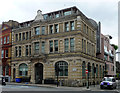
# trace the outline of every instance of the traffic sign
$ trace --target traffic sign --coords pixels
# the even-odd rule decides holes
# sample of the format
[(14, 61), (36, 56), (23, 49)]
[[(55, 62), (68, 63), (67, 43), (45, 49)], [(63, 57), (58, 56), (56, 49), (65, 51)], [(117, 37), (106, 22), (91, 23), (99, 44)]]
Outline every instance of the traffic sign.
[(86, 74), (88, 74), (88, 70), (86, 70)]

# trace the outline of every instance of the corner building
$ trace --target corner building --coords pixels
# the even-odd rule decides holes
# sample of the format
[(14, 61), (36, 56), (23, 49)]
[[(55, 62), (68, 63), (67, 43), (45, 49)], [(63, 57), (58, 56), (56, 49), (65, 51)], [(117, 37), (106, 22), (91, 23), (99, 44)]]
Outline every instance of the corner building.
[[(45, 14), (44, 14), (39, 10), (38, 9), (37, 15), (34, 20), (29, 21), (21, 23), (20, 23), (18, 28), (12, 30), (12, 66), (11, 71), (12, 77), (11, 81), (15, 81), (15, 77), (19, 76), (26, 77), (30, 77), (30, 82), (33, 83), (39, 83), (41, 84), (46, 83), (46, 80), (49, 79), (57, 80), (57, 77), (55, 73), (55, 65), (58, 64), (58, 65), (61, 70), (61, 72), (59, 72), (59, 79), (62, 83), (62, 85), (73, 86), (85, 86), (87, 80), (88, 74), (85, 73), (85, 70), (87, 70), (89, 65), (91, 70), (89, 73), (89, 78), (90, 84), (94, 84), (93, 83), (95, 79), (95, 83), (99, 83), (102, 78), (104, 75), (104, 64), (105, 64), (103, 60), (96, 58), (96, 33), (98, 29), (98, 27), (97, 23), (93, 20), (86, 17), (78, 8), (74, 7), (70, 7), (70, 8), (65, 9)], [(96, 73), (94, 73), (94, 66), (96, 69)]]

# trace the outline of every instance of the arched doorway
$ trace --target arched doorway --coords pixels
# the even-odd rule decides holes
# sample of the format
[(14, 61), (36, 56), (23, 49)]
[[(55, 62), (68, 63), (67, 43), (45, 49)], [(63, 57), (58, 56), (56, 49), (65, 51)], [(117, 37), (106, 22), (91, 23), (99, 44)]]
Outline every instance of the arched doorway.
[(42, 84), (43, 76), (43, 64), (39, 63), (35, 64), (35, 83), (40, 84)]

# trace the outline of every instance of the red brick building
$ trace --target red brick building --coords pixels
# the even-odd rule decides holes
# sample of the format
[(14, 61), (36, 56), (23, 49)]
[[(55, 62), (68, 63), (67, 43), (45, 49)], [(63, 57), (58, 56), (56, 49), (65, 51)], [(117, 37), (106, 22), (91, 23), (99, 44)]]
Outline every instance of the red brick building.
[(101, 45), (100, 43), (101, 47), (101, 53), (97, 54), (97, 57), (101, 59), (105, 60), (105, 68), (106, 76), (112, 76), (116, 75), (115, 66), (116, 68), (115, 63), (115, 51), (114, 47), (110, 44), (110, 39), (111, 39), (113, 38), (109, 35), (105, 35), (101, 34)]
[(12, 41), (11, 36), (11, 27), (6, 24), (3, 23), (2, 25), (2, 29), (0, 31), (0, 52), (1, 50), (0, 54), (0, 58), (2, 65), (2, 75), (6, 77), (7, 77), (7, 81), (11, 80), (10, 79), (11, 73), (11, 50), (12, 44), (11, 39)]

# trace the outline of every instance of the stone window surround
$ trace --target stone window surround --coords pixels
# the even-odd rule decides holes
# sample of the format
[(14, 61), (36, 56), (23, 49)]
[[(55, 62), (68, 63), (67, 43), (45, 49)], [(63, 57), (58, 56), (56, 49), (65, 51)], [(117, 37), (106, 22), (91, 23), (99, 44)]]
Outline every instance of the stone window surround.
[[(29, 54), (30, 50), (30, 46), (31, 44), (26, 44), (26, 45), (25, 45), (21, 46), (22, 45), (14, 46), (15, 49), (17, 46), (17, 56), (16, 55), (16, 49), (15, 50), (15, 55), (14, 56), (16, 57), (23, 57), (23, 53), (22, 52), (23, 46), (25, 47), (25, 52), (26, 54), (26, 46), (27, 45), (28, 45), (28, 56), (30, 56), (30, 52)], [(19, 56), (19, 47), (21, 47), (21, 56)], [(27, 55), (25, 55), (25, 56), (26, 56)]]

